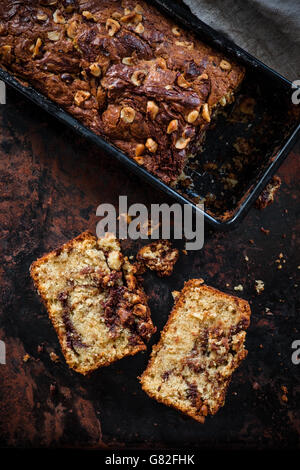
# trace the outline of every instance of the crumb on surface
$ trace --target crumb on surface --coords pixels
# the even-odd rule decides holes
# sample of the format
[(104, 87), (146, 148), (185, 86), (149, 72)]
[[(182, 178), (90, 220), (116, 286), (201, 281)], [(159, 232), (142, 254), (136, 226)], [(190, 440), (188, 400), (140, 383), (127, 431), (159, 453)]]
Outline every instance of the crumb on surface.
[(258, 198), (255, 204), (256, 208), (261, 210), (266, 208), (268, 206), (274, 202), (275, 196), (279, 189), (281, 185), (281, 178), (275, 175), (267, 185)]
[(258, 294), (259, 294), (264, 291), (265, 286), (263, 281), (261, 280), (255, 280), (255, 289)]
[(31, 358), (32, 357), (28, 354), (25, 354), (23, 357), (23, 361), (24, 363), (28, 362)]
[(163, 277), (169, 276), (173, 273), (174, 266), (178, 259), (179, 255), (179, 251), (177, 248), (173, 248), (171, 242), (167, 240), (160, 240), (144, 246), (139, 251), (137, 255), (137, 260), (151, 270), (157, 272), (158, 276)]
[(51, 351), (49, 355), (52, 362), (57, 362), (59, 361), (59, 357), (56, 353), (52, 352)]
[(237, 291), (241, 291), (241, 293), (244, 289), (243, 285), (239, 284), (240, 285), (234, 286), (234, 290)]

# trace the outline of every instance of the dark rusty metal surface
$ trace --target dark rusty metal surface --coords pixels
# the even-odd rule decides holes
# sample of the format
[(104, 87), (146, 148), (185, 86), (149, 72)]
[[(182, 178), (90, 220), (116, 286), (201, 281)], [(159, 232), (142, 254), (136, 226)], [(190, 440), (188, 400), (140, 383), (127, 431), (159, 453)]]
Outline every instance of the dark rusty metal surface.
[[(191, 446), (202, 448), (299, 448), (300, 417), (299, 408), (299, 366), (292, 364), (292, 342), (300, 338), (297, 278), (299, 261), (296, 257), (299, 232), (299, 187), (298, 183), (300, 144), (296, 145), (279, 172), (283, 184), (274, 204), (263, 211), (253, 209), (234, 232), (220, 233), (207, 229), (204, 249), (196, 253), (182, 254), (171, 279), (160, 279), (153, 274), (145, 275), (145, 288), (149, 295), (153, 319), (159, 330), (151, 344), (155, 342), (172, 306), (172, 290), (182, 288), (184, 281), (192, 277), (203, 277), (207, 283), (228, 292), (240, 295), (250, 301), (253, 313), (247, 341), (249, 355), (235, 375), (228, 392), (225, 406), (218, 414), (201, 425), (152, 400), (142, 391), (137, 379), (147, 363), (148, 353), (123, 360), (88, 377), (82, 377), (68, 369), (60, 352), (58, 341), (46, 313), (35, 292), (28, 271), (30, 263), (38, 257), (86, 229), (96, 230), (96, 207), (103, 202), (117, 205), (119, 194), (128, 195), (129, 202), (157, 203), (168, 202), (165, 195), (158, 193), (109, 159), (92, 146), (14, 92), (8, 89), (8, 104), (0, 107), (0, 166), (1, 189), (0, 210), (1, 238), (1, 294), (0, 339), (6, 342), (8, 364), (0, 366), (0, 446), (35, 447), (149, 448)], [(123, 242), (123, 247), (133, 254), (141, 243)], [(259, 296), (255, 289), (257, 279), (265, 281), (265, 290)], [(50, 352), (55, 352), (60, 359), (56, 362), (51, 361)], [(244, 292), (236, 292), (233, 286), (243, 285)], [(260, 227), (271, 231), (267, 235)]]

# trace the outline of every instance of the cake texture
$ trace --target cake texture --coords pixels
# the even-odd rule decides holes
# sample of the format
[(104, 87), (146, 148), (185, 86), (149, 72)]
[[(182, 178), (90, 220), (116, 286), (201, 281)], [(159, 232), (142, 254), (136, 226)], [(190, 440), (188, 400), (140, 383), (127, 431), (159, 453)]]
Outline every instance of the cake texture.
[(233, 101), (234, 95), (244, 76), (244, 69), (233, 61), (200, 41), (191, 33), (182, 29), (146, 2), (130, 0), (0, 0), (0, 65), (35, 87), (96, 133), (111, 142), (152, 173), (168, 184), (174, 184), (182, 175), (187, 159), (198, 152), (214, 113), (221, 107)]
[(173, 271), (175, 263), (177, 262), (179, 255), (179, 250), (173, 247), (170, 241), (166, 240), (159, 240), (144, 246), (138, 251), (137, 258), (138, 262), (144, 267), (156, 272), (160, 277), (166, 277), (171, 275)]
[(206, 416), (215, 414), (224, 405), (226, 391), (234, 371), (247, 354), (244, 344), (247, 329), (249, 325), (251, 312), (248, 302), (224, 293), (203, 284), (203, 279), (194, 279), (186, 282), (182, 292), (176, 297), (176, 301), (167, 323), (162, 332), (160, 341), (153, 349), (148, 366), (141, 378), (142, 387), (149, 396), (190, 416), (203, 424)]
[(57, 333), (62, 350), (69, 367), (81, 373), (86, 374), (102, 366), (106, 366), (119, 359), (146, 349), (145, 344), (156, 330), (152, 323), (146, 295), (135, 277), (135, 267), (130, 264), (127, 258), (122, 255), (119, 242), (114, 235), (109, 234), (98, 240), (90, 232), (85, 232), (58, 249), (44, 256), (31, 265), (30, 271), (36, 287), (46, 307), (50, 318)]

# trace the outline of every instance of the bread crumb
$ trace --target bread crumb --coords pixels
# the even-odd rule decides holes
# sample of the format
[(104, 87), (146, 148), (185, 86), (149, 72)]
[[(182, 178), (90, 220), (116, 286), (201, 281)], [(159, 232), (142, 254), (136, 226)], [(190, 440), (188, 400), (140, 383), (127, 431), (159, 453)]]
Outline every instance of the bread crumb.
[(255, 285), (256, 283), (255, 288), (256, 292), (259, 294), (264, 291), (265, 285), (264, 287), (264, 282), (261, 280), (255, 280)]
[(24, 363), (28, 362), (31, 357), (29, 354), (25, 354), (23, 357), (23, 361)]
[(56, 353), (52, 352), (51, 351), (49, 355), (52, 362), (57, 362), (59, 361), (59, 357)]
[(244, 289), (242, 285), (240, 284), (234, 287), (235, 292), (236, 291), (241, 291), (241, 293)]

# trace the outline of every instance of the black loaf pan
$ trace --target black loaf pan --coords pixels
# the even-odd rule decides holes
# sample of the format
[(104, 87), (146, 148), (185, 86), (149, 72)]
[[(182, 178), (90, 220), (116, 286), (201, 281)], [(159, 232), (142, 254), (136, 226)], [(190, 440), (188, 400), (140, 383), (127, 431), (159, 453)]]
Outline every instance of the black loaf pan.
[(226, 107), (217, 117), (207, 134), (202, 153), (189, 162), (185, 172), (188, 178), (175, 188), (171, 188), (137, 164), (122, 152), (88, 129), (54, 103), (32, 88), (22, 84), (7, 71), (0, 69), (0, 79), (17, 90), (81, 135), (92, 141), (127, 167), (155, 187), (170, 195), (178, 202), (191, 204), (195, 211), (202, 211), (196, 204), (205, 202), (205, 220), (217, 229), (225, 230), (235, 226), (246, 214), (252, 204), (283, 161), (300, 134), (299, 110), (292, 104), (291, 97), (293, 90), (290, 82), (194, 16), (186, 9), (169, 0), (152, 0), (151, 3), (182, 26), (195, 33), (198, 38), (233, 58), (246, 67), (246, 77), (232, 105)]

